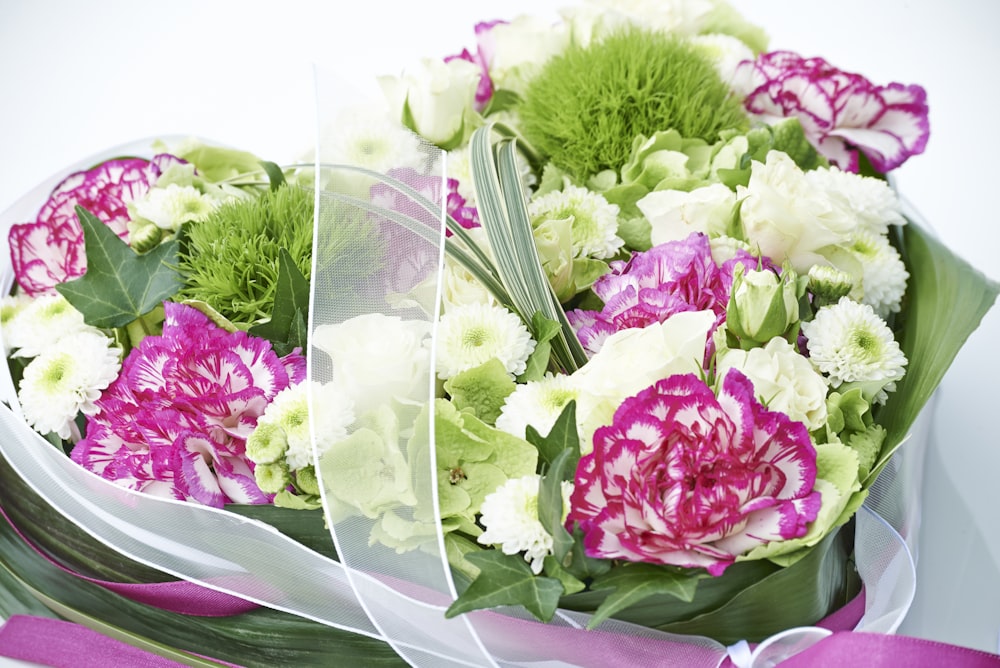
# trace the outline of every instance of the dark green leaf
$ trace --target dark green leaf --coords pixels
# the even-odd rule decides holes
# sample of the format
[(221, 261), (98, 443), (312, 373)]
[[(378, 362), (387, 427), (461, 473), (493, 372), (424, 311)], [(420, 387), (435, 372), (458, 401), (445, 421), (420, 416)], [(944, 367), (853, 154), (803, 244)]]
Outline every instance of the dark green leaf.
[(95, 327), (108, 329), (125, 326), (148, 312), (179, 291), (182, 284), (180, 275), (172, 268), (177, 262), (178, 242), (174, 240), (161, 244), (147, 254), (138, 255), (105, 224), (81, 207), (77, 206), (76, 212), (84, 231), (88, 269), (83, 277), (55, 286), (57, 290), (83, 315), (86, 323)]
[(504, 89), (495, 90), (482, 114), (485, 116), (515, 107), (521, 102), (521, 96), (517, 93), (513, 91)]
[(260, 162), (268, 177), (271, 191), (275, 191), (287, 182), (283, 172), (280, 166), (275, 163), (268, 161), (262, 161)]
[[(541, 436), (536, 429), (529, 425), (526, 431), (526, 439), (538, 448), (539, 454), (542, 460), (551, 466), (556, 459), (563, 451), (568, 449), (575, 453), (576, 460), (580, 459), (579, 440), (576, 423), (576, 401), (570, 401), (563, 409), (547, 436)], [(572, 470), (575, 470), (576, 461), (572, 461)]]
[(580, 454), (567, 447), (556, 458), (540, 482), (537, 510), (540, 523), (553, 538), (553, 554), (561, 565), (574, 544), (573, 538), (564, 527), (563, 517), (564, 513), (562, 487), (563, 481), (573, 479)]
[[(298, 268), (289, 252), (283, 248), (279, 251), (278, 275), (272, 312), (270, 320), (250, 328), (249, 333), (272, 342), (279, 354), (287, 354), (292, 348), (299, 347), (305, 349), (307, 328), (305, 324), (309, 306), (309, 282)], [(284, 344), (285, 352), (278, 350), (278, 344)]]
[[(587, 580), (606, 573), (611, 567), (611, 562), (607, 560), (588, 557), (585, 552), (582, 532), (579, 527), (575, 526), (572, 533), (574, 544), (570, 554), (571, 561), (566, 567), (569, 572), (581, 580)], [(600, 602), (595, 602), (594, 604), (582, 609), (593, 610)]]
[(563, 588), (559, 580), (543, 576), (535, 576), (520, 555), (506, 555), (496, 549), (466, 554), (466, 559), (482, 571), (472, 583), (446, 611), (446, 617), (451, 618), (470, 611), (508, 605), (521, 605), (541, 621), (549, 621), (555, 613)]
[(634, 563), (626, 563), (613, 568), (607, 573), (595, 579), (591, 586), (593, 590), (613, 589), (611, 593), (598, 608), (588, 624), (588, 628), (592, 629), (616, 613), (642, 600), (654, 595), (669, 595), (686, 602), (692, 602), (699, 580), (707, 575), (694, 571), (683, 572), (677, 569), (652, 564)]
[(542, 379), (549, 367), (551, 355), (551, 345), (548, 341), (537, 343), (526, 363), (526, 370), (517, 379), (518, 382), (525, 383)]

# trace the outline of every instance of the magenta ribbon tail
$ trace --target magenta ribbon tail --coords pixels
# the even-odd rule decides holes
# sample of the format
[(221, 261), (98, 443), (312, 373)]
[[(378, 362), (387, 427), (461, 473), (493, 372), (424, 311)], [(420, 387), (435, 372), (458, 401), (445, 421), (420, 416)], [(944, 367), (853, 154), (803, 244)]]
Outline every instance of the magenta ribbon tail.
[(908, 668), (1000, 668), (1000, 655), (915, 637), (859, 632), (837, 632), (779, 664), (780, 668), (852, 668), (858, 666), (873, 668), (887, 668), (901, 666)]

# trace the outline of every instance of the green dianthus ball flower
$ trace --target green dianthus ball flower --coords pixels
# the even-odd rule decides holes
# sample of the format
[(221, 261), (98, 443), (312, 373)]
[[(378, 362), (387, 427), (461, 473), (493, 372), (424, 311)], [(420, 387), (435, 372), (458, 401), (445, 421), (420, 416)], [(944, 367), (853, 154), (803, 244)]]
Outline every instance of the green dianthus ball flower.
[(668, 35), (631, 28), (584, 47), (572, 45), (563, 54), (550, 60), (529, 85), (519, 110), (524, 136), (535, 148), (580, 182), (604, 169), (618, 170), (628, 161), (635, 137), (673, 129), (686, 138), (700, 138), (714, 144), (721, 130), (748, 128), (748, 120), (739, 100), (733, 96), (708, 59), (684, 41)]
[(303, 276), (310, 277), (312, 258), (314, 196), (312, 190), (285, 184), (276, 190), (266, 192), (257, 197), (231, 200), (214, 210), (207, 220), (186, 226), (188, 236), (180, 255), (179, 268), (186, 281), (179, 298), (203, 301), (236, 325), (250, 325), (271, 317), (277, 283), (280, 251), (283, 247), (288, 251)]

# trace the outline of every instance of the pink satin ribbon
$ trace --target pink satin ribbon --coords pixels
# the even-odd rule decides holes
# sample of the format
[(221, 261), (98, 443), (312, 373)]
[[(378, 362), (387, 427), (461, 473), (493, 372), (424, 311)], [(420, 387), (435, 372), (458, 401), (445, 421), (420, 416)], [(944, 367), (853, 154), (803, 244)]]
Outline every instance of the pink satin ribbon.
[(249, 601), (183, 580), (154, 583), (122, 583), (102, 580), (82, 575), (58, 563), (33, 544), (19, 529), (1, 506), (0, 513), (24, 542), (49, 563), (66, 573), (109, 590), (131, 600), (171, 612), (195, 616), (217, 617), (237, 615), (255, 609), (260, 606)]

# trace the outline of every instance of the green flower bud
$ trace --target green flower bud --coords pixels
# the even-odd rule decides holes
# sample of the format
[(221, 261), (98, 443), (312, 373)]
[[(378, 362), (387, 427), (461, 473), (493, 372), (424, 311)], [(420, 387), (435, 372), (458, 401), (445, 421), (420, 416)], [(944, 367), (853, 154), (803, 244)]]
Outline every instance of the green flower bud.
[(260, 421), (247, 440), (246, 445), (246, 456), (258, 464), (271, 464), (282, 460), (288, 447), (286, 435), (284, 431), (278, 424), (267, 421)]
[(277, 493), (284, 489), (292, 482), (288, 467), (283, 463), (265, 464), (258, 464), (254, 471), (255, 479), (258, 486), (264, 493)]
[(310, 465), (297, 470), (295, 475), (296, 481), (296, 486), (301, 493), (309, 495), (318, 496), (320, 492), (318, 479), (314, 467)]
[(136, 220), (130, 220), (127, 225), (129, 232), (129, 244), (134, 251), (141, 254), (150, 251), (159, 245), (163, 237), (163, 231), (152, 222), (144, 219), (138, 219)]
[(771, 270), (753, 270), (746, 272), (742, 264), (736, 264), (726, 319), (727, 330), (745, 342), (765, 343), (775, 337), (784, 335), (799, 319), (799, 283), (794, 272), (787, 266), (780, 277)]
[(848, 296), (854, 288), (854, 278), (848, 273), (831, 266), (815, 265), (808, 271), (808, 289), (816, 298), (815, 307), (838, 302), (841, 297)]

